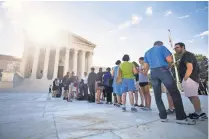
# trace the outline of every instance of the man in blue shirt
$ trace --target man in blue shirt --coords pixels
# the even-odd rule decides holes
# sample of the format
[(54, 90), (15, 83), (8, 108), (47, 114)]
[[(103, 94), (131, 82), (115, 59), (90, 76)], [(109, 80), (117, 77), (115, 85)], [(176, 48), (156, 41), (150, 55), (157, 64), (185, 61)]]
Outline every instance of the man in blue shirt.
[(176, 109), (176, 115), (177, 123), (182, 124), (188, 124), (190, 125), (195, 124), (195, 121), (188, 120), (186, 115), (184, 109), (180, 93), (174, 80), (169, 70), (169, 63), (173, 62), (172, 59), (172, 55), (170, 51), (164, 46), (163, 47), (163, 42), (159, 41), (156, 41), (153, 47), (146, 52), (144, 58), (144, 64), (146, 73), (148, 73), (149, 67), (151, 71), (151, 81), (153, 88), (156, 102), (158, 109), (160, 113), (159, 114), (160, 117), (162, 122), (166, 122), (167, 120), (167, 115), (165, 107), (161, 97), (162, 90), (161, 89), (161, 83), (163, 83), (172, 97), (175, 109)]

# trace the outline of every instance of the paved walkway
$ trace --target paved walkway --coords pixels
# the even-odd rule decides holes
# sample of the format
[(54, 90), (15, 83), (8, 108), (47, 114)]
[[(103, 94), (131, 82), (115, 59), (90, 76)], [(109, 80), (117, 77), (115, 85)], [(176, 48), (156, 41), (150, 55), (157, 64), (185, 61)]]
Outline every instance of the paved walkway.
[[(198, 139), (207, 139), (208, 135), (208, 121), (198, 121), (195, 126), (179, 125), (174, 122), (165, 123), (161, 123), (159, 119), (157, 109), (153, 98), (152, 105), (152, 112), (145, 112), (139, 109), (138, 113), (131, 113), (130, 111), (123, 113), (120, 108), (115, 107), (111, 105), (98, 105), (81, 101), (75, 101), (71, 103), (68, 103), (59, 98), (47, 100), (47, 94), (41, 93), (0, 93), (0, 139)], [(187, 98), (183, 97), (185, 108), (187, 113), (193, 111), (192, 105), (190, 103)], [(201, 96), (203, 110), (207, 112), (208, 107), (208, 97), (204, 96)], [(174, 121), (175, 117), (170, 115), (169, 118)], [(164, 101), (167, 107), (167, 101), (164, 94)]]

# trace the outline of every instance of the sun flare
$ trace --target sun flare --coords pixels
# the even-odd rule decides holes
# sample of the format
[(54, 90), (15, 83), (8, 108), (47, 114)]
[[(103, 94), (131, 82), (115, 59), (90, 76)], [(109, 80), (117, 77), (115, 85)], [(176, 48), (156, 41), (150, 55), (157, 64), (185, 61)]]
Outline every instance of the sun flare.
[(31, 37), (36, 41), (43, 42), (51, 40), (54, 38), (59, 29), (58, 27), (59, 27), (56, 21), (51, 18), (47, 16), (41, 15), (34, 15), (36, 16), (31, 16), (27, 21), (25, 27), (25, 29), (30, 37)]

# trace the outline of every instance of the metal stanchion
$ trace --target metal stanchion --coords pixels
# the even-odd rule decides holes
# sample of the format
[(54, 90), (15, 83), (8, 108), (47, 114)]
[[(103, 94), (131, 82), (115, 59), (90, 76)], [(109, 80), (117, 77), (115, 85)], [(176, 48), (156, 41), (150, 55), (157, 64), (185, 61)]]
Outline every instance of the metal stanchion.
[(176, 64), (176, 59), (174, 53), (174, 49), (171, 37), (171, 33), (170, 29), (168, 29), (169, 35), (169, 41), (172, 49), (172, 53), (174, 65), (175, 72), (176, 78), (176, 83), (179, 90), (182, 91), (182, 89), (179, 79), (178, 72)]

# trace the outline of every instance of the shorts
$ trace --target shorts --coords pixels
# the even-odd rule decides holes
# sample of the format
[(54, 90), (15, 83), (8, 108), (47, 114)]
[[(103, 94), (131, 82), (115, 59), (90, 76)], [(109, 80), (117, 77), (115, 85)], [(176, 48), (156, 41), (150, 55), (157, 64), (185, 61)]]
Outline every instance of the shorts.
[(113, 87), (113, 92), (119, 96), (122, 96), (121, 85), (119, 84), (115, 85)]
[(188, 78), (185, 82), (183, 79), (182, 84), (182, 86), (186, 97), (198, 96), (198, 93), (199, 83), (196, 82), (190, 78)]
[(100, 90), (101, 92), (104, 88), (105, 87), (98, 85), (102, 82), (98, 81), (96, 81), (95, 84), (95, 90)]
[(147, 82), (140, 82), (139, 85), (140, 87), (144, 87), (150, 84)]
[(123, 78), (122, 80), (121, 89), (122, 93), (125, 93), (131, 91), (135, 91), (136, 89), (135, 84), (135, 80), (133, 79), (129, 79)]

